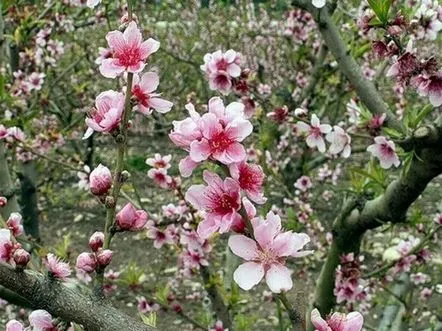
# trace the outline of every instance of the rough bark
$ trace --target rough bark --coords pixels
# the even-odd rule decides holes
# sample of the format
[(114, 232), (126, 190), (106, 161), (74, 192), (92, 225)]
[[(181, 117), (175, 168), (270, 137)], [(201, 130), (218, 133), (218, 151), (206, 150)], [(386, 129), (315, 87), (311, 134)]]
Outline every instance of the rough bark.
[(86, 330), (93, 331), (149, 331), (154, 329), (138, 321), (132, 317), (120, 311), (105, 301), (93, 299), (91, 292), (81, 292), (77, 289), (70, 288), (67, 284), (55, 281), (36, 273), (15, 271), (8, 265), (0, 264), (0, 284), (9, 290), (15, 292), (20, 296), (25, 298), (33, 307), (46, 310), (53, 315), (67, 321), (71, 321), (84, 326)]

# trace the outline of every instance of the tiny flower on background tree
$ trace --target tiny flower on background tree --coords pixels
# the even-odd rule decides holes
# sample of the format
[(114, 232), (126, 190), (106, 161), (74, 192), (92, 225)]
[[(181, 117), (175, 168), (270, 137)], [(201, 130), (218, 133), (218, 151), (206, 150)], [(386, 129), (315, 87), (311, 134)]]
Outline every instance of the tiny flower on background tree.
[(210, 90), (217, 90), (225, 95), (229, 94), (232, 88), (232, 79), (237, 78), (241, 75), (240, 60), (240, 54), (231, 49), (224, 53), (220, 50), (213, 53), (207, 53), (204, 57), (204, 64), (200, 67), (206, 74), (209, 81)]
[(342, 157), (347, 158), (351, 155), (351, 138), (342, 128), (338, 126), (334, 126), (333, 131), (329, 132), (326, 136), (326, 140), (331, 143), (328, 151), (332, 154), (337, 154), (341, 153)]
[(315, 328), (315, 331), (361, 331), (363, 324), (363, 316), (358, 312), (352, 312), (347, 315), (341, 313), (335, 312), (326, 320), (322, 318), (318, 309), (314, 309), (311, 313), (311, 321)]
[(168, 154), (170, 155), (162, 156), (161, 154), (157, 153), (156, 153), (153, 158), (147, 158), (145, 162), (148, 165), (152, 167), (160, 169), (161, 168), (169, 169), (171, 166), (170, 162), (172, 158), (172, 155)]
[(232, 235), (229, 239), (229, 246), (233, 253), (247, 261), (239, 266), (234, 273), (234, 280), (243, 290), (249, 290), (260, 282), (264, 276), (267, 284), (272, 292), (277, 293), (290, 290), (293, 285), (291, 277), (292, 271), (285, 266), (285, 259), (290, 256), (295, 257), (301, 257), (310, 254), (312, 251), (300, 251), (310, 240), (308, 235), (301, 233), (283, 232), (282, 230), (280, 217), (272, 212), (269, 212), (265, 220), (256, 219), (252, 220), (255, 240), (242, 235)]
[(124, 32), (116, 31), (112, 31), (107, 34), (106, 39), (112, 52), (112, 58), (103, 59), (99, 69), (102, 75), (107, 78), (115, 78), (125, 72), (138, 73), (144, 69), (146, 63), (145, 62), (151, 54), (156, 52), (160, 46), (159, 42), (151, 38), (143, 42), (141, 32), (134, 21), (131, 21), (128, 25)]
[(7, 227), (11, 230), (13, 236), (16, 237), (20, 236), (20, 235), (24, 232), (22, 222), (22, 218), (21, 214), (13, 212), (9, 217), (6, 223)]
[(374, 157), (378, 158), (380, 162), (380, 166), (385, 169), (390, 169), (393, 164), (396, 168), (400, 165), (400, 161), (396, 153), (395, 149), (395, 145), (393, 141), (387, 140), (384, 136), (379, 136), (374, 138), (374, 144), (368, 146), (367, 151), (371, 153)]
[(319, 152), (324, 153), (326, 150), (325, 142), (323, 136), (325, 134), (329, 133), (332, 129), (330, 125), (326, 124), (321, 124), (319, 119), (315, 113), (311, 117), (310, 125), (304, 122), (300, 121), (296, 124), (301, 133), (305, 133), (307, 136), (306, 141), (307, 145), (311, 148), (317, 148)]

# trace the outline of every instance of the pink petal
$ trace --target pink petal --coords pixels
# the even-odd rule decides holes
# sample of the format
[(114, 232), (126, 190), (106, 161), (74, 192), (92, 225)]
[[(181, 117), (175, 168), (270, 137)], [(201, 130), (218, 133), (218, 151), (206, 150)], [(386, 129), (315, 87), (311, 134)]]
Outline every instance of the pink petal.
[(197, 232), (199, 236), (203, 239), (207, 239), (208, 238), (214, 233), (218, 230), (219, 226), (214, 220), (213, 218), (208, 218), (198, 224)]
[(244, 140), (247, 137), (253, 132), (253, 126), (248, 120), (244, 120), (239, 119), (232, 121), (231, 124), (226, 127), (226, 133), (229, 138), (237, 141), (240, 142)]
[(240, 265), (235, 271), (233, 277), (238, 286), (244, 290), (249, 290), (256, 285), (261, 281), (264, 275), (264, 269), (262, 265), (254, 262), (247, 262)]
[(235, 77), (239, 77), (241, 73), (241, 69), (239, 65), (232, 63), (234, 64), (230, 64), (227, 68), (227, 72), (230, 76)]
[(132, 48), (136, 48), (140, 45), (142, 41), (142, 37), (141, 33), (139, 29), (134, 21), (131, 21), (128, 26), (125, 30), (123, 34), (125, 41), (126, 39), (127, 46), (131, 47)]
[(185, 200), (192, 204), (195, 208), (200, 209), (204, 209), (207, 201), (204, 197), (205, 197), (206, 191), (206, 186), (202, 185), (192, 185), (187, 191), (185, 195)]
[(286, 291), (290, 290), (293, 286), (291, 275), (291, 271), (286, 267), (282, 265), (278, 264), (273, 264), (270, 268), (266, 273), (266, 282), (270, 289), (274, 293), (281, 293), (282, 291)]
[(143, 91), (144, 92), (148, 92), (148, 93), (152, 92), (156, 90), (159, 84), (159, 77), (157, 73), (153, 72), (147, 72), (142, 75), (141, 80), (139, 84)]
[(209, 144), (207, 140), (203, 139), (200, 141), (193, 141), (190, 145), (190, 150), (189, 155), (191, 159), (195, 162), (201, 162), (207, 159), (208, 159), (211, 154), (211, 149)]
[(126, 48), (126, 42), (124, 38), (123, 33), (119, 31), (111, 31), (106, 35), (106, 39), (108, 42), (109, 47), (114, 51), (118, 53), (123, 53)]
[(10, 320), (6, 325), (6, 330), (4, 331), (23, 331), (25, 330), (22, 324), (16, 320)]
[(155, 39), (149, 38), (149, 39), (143, 42), (140, 47), (140, 55), (141, 59), (145, 60), (147, 58), (158, 50), (160, 46), (160, 42), (156, 41)]
[(159, 98), (151, 98), (149, 101), (150, 106), (160, 113), (165, 113), (169, 112), (173, 105), (173, 103), (169, 101)]
[(144, 62), (140, 61), (137, 64), (129, 66), (127, 69), (128, 72), (134, 73), (138, 73), (142, 72), (146, 64)]
[(358, 331), (362, 330), (363, 322), (364, 322), (363, 317), (359, 312), (352, 312), (347, 315), (346, 319), (346, 323), (343, 329), (343, 331)]
[(186, 178), (190, 176), (195, 168), (197, 167), (199, 163), (195, 162), (188, 156), (184, 158), (179, 162), (179, 169), (181, 176)]
[(125, 68), (121, 66), (119, 66), (115, 64), (115, 60), (111, 58), (107, 59), (104, 59), (101, 64), (99, 68), (100, 73), (105, 77), (108, 78), (115, 78), (119, 75), (124, 72)]
[(209, 112), (215, 114), (218, 118), (222, 118), (224, 115), (225, 109), (224, 104), (221, 98), (219, 97), (213, 97), (209, 100), (208, 104), (208, 108)]
[(229, 239), (228, 244), (233, 253), (247, 261), (252, 260), (257, 256), (258, 250), (256, 243), (254, 240), (243, 235), (232, 235)]
[(224, 164), (236, 163), (239, 162), (244, 161), (247, 155), (244, 146), (238, 142), (233, 142), (224, 152), (220, 153), (215, 153), (214, 152), (213, 157), (219, 161)]
[(315, 308), (311, 313), (311, 321), (317, 331), (328, 331), (328, 325), (326, 321), (322, 318), (320, 313), (318, 309)]

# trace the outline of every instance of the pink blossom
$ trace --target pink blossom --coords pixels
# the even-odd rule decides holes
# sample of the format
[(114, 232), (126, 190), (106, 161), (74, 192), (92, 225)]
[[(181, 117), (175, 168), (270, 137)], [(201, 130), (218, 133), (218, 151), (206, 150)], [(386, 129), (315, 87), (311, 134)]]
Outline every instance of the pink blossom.
[(322, 318), (319, 311), (315, 308), (311, 313), (311, 321), (315, 328), (315, 331), (361, 331), (363, 324), (363, 316), (358, 312), (352, 312), (347, 315), (341, 313), (335, 312), (326, 320)]
[(13, 255), (13, 259), (16, 265), (18, 266), (25, 267), (28, 263), (29, 262), (31, 257), (29, 253), (25, 250), (21, 248), (17, 248), (19, 249), (16, 249)]
[(214, 327), (209, 330), (210, 331), (229, 331), (229, 329), (228, 328), (224, 328), (223, 323), (223, 322), (219, 320), (215, 323)]
[(8, 128), (8, 131), (7, 136), (18, 141), (24, 141), (25, 139), (25, 135), (23, 131), (19, 128), (15, 126), (13, 127)]
[(71, 272), (71, 270), (68, 263), (63, 262), (57, 257), (54, 254), (51, 253), (47, 254), (46, 259), (44, 263), (47, 268), (52, 276), (59, 279), (64, 280), (65, 280), (70, 276)]
[(314, 113), (311, 117), (311, 125), (301, 121), (298, 121), (296, 125), (299, 130), (307, 134), (306, 142), (309, 147), (313, 148), (317, 147), (320, 152), (324, 153), (326, 149), (324, 140), (322, 135), (329, 133), (332, 129), (330, 125), (326, 124), (320, 124), (320, 120)]
[(16, 320), (10, 320), (6, 325), (6, 330), (4, 331), (25, 331), (23, 324)]
[(168, 188), (169, 186), (172, 182), (172, 177), (167, 174), (167, 170), (164, 168), (153, 168), (149, 170), (147, 174), (149, 178), (153, 179), (153, 180), (156, 184), (162, 188)]
[(229, 165), (229, 170), (231, 175), (233, 179), (237, 180), (239, 184), (241, 189), (245, 191), (248, 197), (257, 204), (261, 204), (265, 203), (267, 199), (264, 197), (263, 188), (263, 183), (265, 175), (262, 169), (259, 165), (249, 164), (245, 162), (235, 163)]
[(202, 250), (200, 249), (189, 249), (189, 248), (183, 252), (180, 257), (182, 260), (185, 267), (186, 268), (193, 269), (197, 269), (201, 266), (208, 266), (209, 264), (208, 260), (206, 259)]
[(154, 156), (154, 158), (147, 158), (145, 162), (148, 165), (152, 167), (160, 169), (160, 168), (169, 169), (171, 166), (170, 162), (172, 158), (172, 156), (170, 154), (165, 156), (160, 155), (162, 154), (156, 153)]
[(88, 118), (86, 118), (86, 124), (89, 126), (83, 138), (86, 139), (91, 136), (94, 131), (101, 132), (110, 132), (116, 129), (120, 122), (124, 107), (124, 94), (116, 91), (109, 90), (99, 94), (96, 99), (96, 106), (90, 113)]
[(11, 262), (12, 257), (14, 250), (14, 245), (11, 240), (11, 234), (10, 230), (6, 229), (0, 229), (0, 262), (4, 262), (8, 263)]
[(34, 90), (40, 90), (43, 84), (45, 76), (47, 76), (43, 73), (41, 73), (33, 72), (26, 80), (27, 86), (29, 91)]
[(112, 58), (104, 59), (101, 64), (99, 70), (104, 77), (110, 78), (114, 78), (126, 71), (132, 73), (139, 73), (145, 68), (145, 62), (150, 55), (158, 50), (160, 46), (159, 42), (151, 38), (146, 41), (142, 42), (142, 35), (136, 23), (133, 20), (128, 26), (123, 33), (119, 31), (112, 31), (108, 33), (106, 37), (109, 47), (113, 53)]
[(329, 132), (326, 136), (326, 140), (330, 142), (331, 144), (328, 151), (332, 154), (337, 154), (341, 153), (342, 157), (347, 158), (351, 155), (351, 138), (342, 128), (338, 126), (333, 126), (334, 131)]
[(13, 236), (16, 237), (21, 235), (24, 231), (23, 232), (22, 218), (21, 214), (17, 213), (13, 212), (15, 213), (11, 213), (6, 223), (8, 228), (11, 230)]
[(372, 155), (380, 160), (380, 166), (385, 169), (389, 169), (393, 164), (396, 168), (400, 165), (400, 161), (395, 151), (395, 145), (393, 141), (387, 140), (384, 136), (379, 136), (374, 138), (375, 144), (370, 145), (367, 149)]
[(225, 164), (229, 164), (243, 161), (246, 157), (246, 153), (244, 147), (241, 143), (244, 139), (252, 133), (253, 127), (249, 121), (239, 116), (228, 122), (226, 126), (223, 126), (216, 114), (210, 112), (203, 115), (201, 119), (202, 131), (202, 139), (193, 141), (190, 145), (190, 158), (195, 162), (200, 162), (211, 158)]
[(204, 181), (209, 185), (192, 185), (185, 194), (185, 199), (198, 209), (203, 210), (207, 213), (204, 220), (198, 226), (197, 232), (204, 240), (217, 231), (221, 233), (227, 232), (235, 221), (241, 220), (241, 216), (238, 212), (241, 206), (240, 195), (240, 187), (238, 183), (231, 178), (227, 178), (223, 181), (218, 175), (205, 170), (203, 174)]
[(433, 292), (431, 288), (428, 288), (426, 287), (421, 290), (420, 295), (421, 300), (427, 300), (432, 296)]
[(157, 73), (153, 72), (147, 72), (142, 75), (141, 78), (137, 75), (134, 74), (132, 91), (132, 95), (135, 99), (137, 103), (135, 109), (145, 115), (150, 115), (154, 109), (160, 113), (165, 113), (169, 112), (173, 105), (173, 103), (169, 101), (159, 98), (160, 94), (154, 92), (157, 88), (159, 84), (159, 77)]
[(438, 107), (442, 105), (442, 71), (441, 71), (427, 78), (423, 76), (421, 76), (417, 85), (418, 92), (423, 96), (429, 96), (430, 103), (435, 107)]
[(138, 306), (138, 310), (142, 313), (146, 313), (156, 311), (158, 311), (161, 307), (157, 304), (156, 303), (147, 301), (147, 300), (144, 296), (137, 299), (138, 303), (137, 308)]
[(127, 203), (120, 211), (116, 216), (117, 222), (116, 220), (116, 224), (121, 230), (128, 231), (136, 231), (140, 230), (144, 227), (147, 222), (148, 218), (148, 214), (143, 210), (136, 210), (131, 203)]
[(52, 321), (52, 317), (47, 311), (43, 310), (35, 310), (29, 315), (29, 319), (30, 325), (33, 329), (35, 331), (56, 331), (59, 329), (54, 324)]
[(99, 232), (97, 231), (92, 234), (89, 240), (89, 247), (90, 247), (92, 251), (96, 252), (100, 247), (101, 249), (104, 243), (104, 234), (103, 232)]
[(275, 108), (272, 112), (269, 112), (266, 116), (279, 124), (281, 124), (287, 121), (289, 114), (288, 107), (286, 106), (282, 106), (284, 107)]
[(269, 212), (265, 221), (257, 219), (252, 220), (254, 235), (256, 241), (243, 235), (232, 235), (229, 239), (228, 244), (233, 253), (247, 261), (239, 266), (234, 273), (234, 280), (243, 290), (249, 290), (260, 282), (265, 275), (267, 284), (272, 292), (277, 293), (290, 290), (293, 286), (291, 276), (292, 271), (285, 266), (285, 259), (289, 256), (300, 257), (312, 253), (309, 251), (300, 251), (310, 240), (309, 236), (302, 233), (282, 232), (280, 217), (272, 212)]
[(4, 125), (0, 124), (0, 140), (5, 138), (8, 137), (8, 130)]
[(295, 184), (294, 183), (295, 188), (299, 189), (301, 192), (305, 192), (313, 186), (310, 177), (304, 175), (299, 178), (298, 179)]
[(80, 269), (88, 273), (94, 272), (97, 266), (97, 260), (95, 254), (91, 253), (83, 252), (77, 257), (76, 264), (76, 268)]
[(106, 167), (101, 164), (99, 164), (97, 168), (96, 168), (90, 173), (89, 180), (89, 185), (91, 192), (95, 195), (103, 195), (108, 192), (112, 185), (112, 175), (110, 170)]
[(209, 81), (210, 90), (217, 90), (226, 96), (231, 91), (232, 85), (232, 79), (239, 77), (241, 73), (241, 69), (239, 65), (240, 61), (240, 54), (231, 49), (224, 53), (220, 50), (213, 53), (209, 53), (204, 56), (204, 64), (200, 68), (207, 74)]
[(174, 127), (172, 131), (169, 135), (169, 137), (175, 145), (186, 150), (190, 150), (190, 145), (193, 141), (202, 139), (202, 133), (200, 124), (201, 120), (201, 116), (195, 110), (193, 104), (189, 103), (185, 107), (189, 113), (189, 117), (181, 121), (173, 121), (173, 125)]
[(154, 240), (154, 247), (158, 249), (162, 247), (165, 244), (172, 244), (174, 243), (174, 239), (170, 230), (167, 230), (163, 231), (155, 227), (149, 227), (147, 231), (147, 237)]
[(113, 256), (113, 251), (112, 251), (108, 249), (99, 249), (96, 253), (96, 258), (98, 263), (101, 267), (105, 267), (110, 264)]

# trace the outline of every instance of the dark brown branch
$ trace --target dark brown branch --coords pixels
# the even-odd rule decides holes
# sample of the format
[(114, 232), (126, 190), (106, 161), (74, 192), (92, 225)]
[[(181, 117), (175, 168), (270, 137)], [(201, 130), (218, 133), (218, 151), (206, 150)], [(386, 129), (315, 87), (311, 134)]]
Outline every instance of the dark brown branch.
[(0, 284), (9, 290), (26, 299), (33, 307), (46, 310), (53, 315), (67, 321), (71, 321), (84, 326), (86, 330), (95, 331), (149, 331), (154, 329), (138, 321), (132, 317), (120, 311), (105, 301), (98, 300), (94, 300), (90, 292), (84, 293), (67, 286), (66, 284), (55, 281), (36, 273), (15, 271), (8, 265), (0, 264)]

